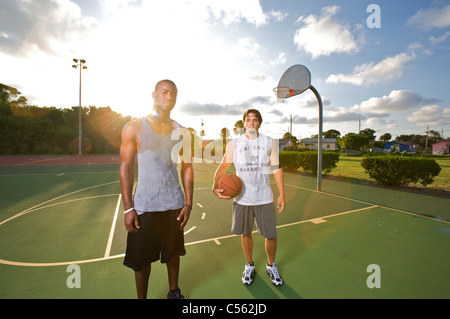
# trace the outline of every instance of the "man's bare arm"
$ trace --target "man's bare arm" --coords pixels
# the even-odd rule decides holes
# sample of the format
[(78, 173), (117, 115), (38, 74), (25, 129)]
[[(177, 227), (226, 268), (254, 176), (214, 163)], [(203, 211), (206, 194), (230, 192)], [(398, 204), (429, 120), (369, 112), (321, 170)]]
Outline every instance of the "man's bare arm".
[[(137, 127), (135, 122), (130, 122), (125, 125), (122, 131), (122, 141), (120, 149), (120, 184), (123, 202), (125, 211), (133, 207), (133, 199), (132, 195), (134, 183), (134, 168), (137, 152), (137, 145), (136, 141)], [(133, 210), (125, 214), (125, 226), (128, 232), (135, 233), (139, 230), (139, 226), (136, 212)]]
[[(192, 207), (193, 203), (193, 198), (194, 176), (194, 171), (192, 163), (185, 163), (183, 160), (181, 163), (181, 178), (184, 190), (185, 196), (185, 203)], [(185, 227), (188, 221), (190, 216), (191, 208), (184, 206), (181, 211), (179, 217), (178, 215), (178, 220), (183, 220), (180, 226), (181, 231)]]
[(278, 213), (280, 213), (284, 210), (286, 205), (285, 201), (284, 180), (282, 168), (279, 167), (279, 159), (278, 144), (273, 139), (272, 146), (270, 156), (270, 166), (273, 173), (276, 184), (279, 192), (279, 196), (277, 201), (277, 205)]

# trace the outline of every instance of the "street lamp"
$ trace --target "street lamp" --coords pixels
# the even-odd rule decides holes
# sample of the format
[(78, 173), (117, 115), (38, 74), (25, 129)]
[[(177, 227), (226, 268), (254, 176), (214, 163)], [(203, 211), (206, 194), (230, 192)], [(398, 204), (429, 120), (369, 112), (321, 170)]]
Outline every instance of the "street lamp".
[(81, 84), (82, 78), (81, 74), (83, 69), (87, 69), (87, 67), (83, 65), (87, 62), (83, 59), (73, 59), (73, 62), (78, 63), (74, 65), (71, 66), (75, 69), (79, 67), (80, 71), (79, 93), (79, 155), (82, 155), (82, 119), (81, 100)]

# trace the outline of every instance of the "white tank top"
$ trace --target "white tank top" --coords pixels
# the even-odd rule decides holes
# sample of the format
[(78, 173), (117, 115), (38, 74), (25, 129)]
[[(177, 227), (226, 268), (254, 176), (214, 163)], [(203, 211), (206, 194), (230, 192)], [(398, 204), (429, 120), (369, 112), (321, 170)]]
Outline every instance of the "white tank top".
[[(180, 141), (172, 139), (171, 133), (163, 135), (157, 134), (151, 127), (144, 116), (141, 120), (141, 139), (140, 148), (138, 154), (138, 181), (134, 196), (134, 206), (138, 214), (146, 212), (152, 212), (174, 210), (183, 207), (184, 203), (184, 195), (180, 187), (177, 169), (177, 163), (172, 161), (171, 154), (172, 148)], [(175, 122), (172, 124), (176, 128), (181, 126)]]
[(271, 138), (260, 133), (257, 139), (251, 140), (244, 135), (242, 135), (233, 141), (233, 162), (236, 169), (236, 173), (241, 179), (243, 183), (243, 188), (241, 194), (234, 199), (235, 202), (242, 205), (250, 206), (267, 204), (273, 202), (273, 194), (269, 182), (270, 172), (269, 161), (272, 142)]

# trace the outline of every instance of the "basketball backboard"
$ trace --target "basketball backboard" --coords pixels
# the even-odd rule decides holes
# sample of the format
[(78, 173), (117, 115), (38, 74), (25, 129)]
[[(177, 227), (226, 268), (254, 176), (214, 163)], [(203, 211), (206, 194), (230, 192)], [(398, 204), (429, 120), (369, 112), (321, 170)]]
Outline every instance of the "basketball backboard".
[(319, 128), (318, 141), (318, 154), (317, 177), (317, 191), (321, 191), (322, 169), (322, 151), (323, 107), (322, 100), (318, 91), (311, 84), (311, 73), (305, 66), (297, 64), (299, 65), (294, 65), (288, 68), (281, 77), (277, 87), (273, 89), (278, 102), (282, 103), (287, 98), (300, 94), (309, 89), (314, 93), (317, 99), (319, 108), (318, 124)]
[(274, 89), (274, 91), (278, 98), (282, 99), (301, 94), (311, 86), (311, 75), (309, 70), (305, 66), (301, 65), (293, 65), (285, 71), (280, 80), (278, 84), (278, 87)]

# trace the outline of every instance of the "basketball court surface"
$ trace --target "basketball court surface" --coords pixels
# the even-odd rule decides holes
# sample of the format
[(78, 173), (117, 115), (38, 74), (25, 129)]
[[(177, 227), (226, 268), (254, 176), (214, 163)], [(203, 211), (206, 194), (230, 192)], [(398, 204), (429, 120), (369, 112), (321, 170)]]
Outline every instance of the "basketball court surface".
[[(181, 258), (180, 286), (185, 297), (191, 299), (232, 299), (261, 298), (267, 299), (364, 298), (450, 298), (450, 253), (448, 248), (450, 241), (450, 198), (440, 197), (324, 179), (321, 193), (316, 190), (316, 178), (288, 172), (284, 174), (287, 206), (285, 211), (278, 216), (278, 248), (276, 262), (285, 283), (282, 287), (274, 287), (265, 273), (264, 239), (258, 234), (254, 234), (254, 257), (257, 275), (251, 287), (241, 284), (241, 276), (245, 263), (239, 237), (230, 233), (232, 201), (221, 201), (210, 192), (216, 164), (195, 164), (194, 208), (189, 222), (184, 231), (187, 255)], [(133, 271), (122, 265), (126, 239), (120, 190), (117, 157), (27, 157), (2, 158), (5, 165), (0, 166), (0, 299), (26, 298), (136, 298)], [(165, 298), (168, 286), (165, 266), (157, 262), (153, 264), (148, 298)], [(69, 288), (67, 282), (72, 273), (69, 265), (78, 265), (80, 272), (80, 288)], [(371, 265), (377, 265), (379, 271), (375, 274)], [(381, 288), (371, 285), (374, 279)]]

